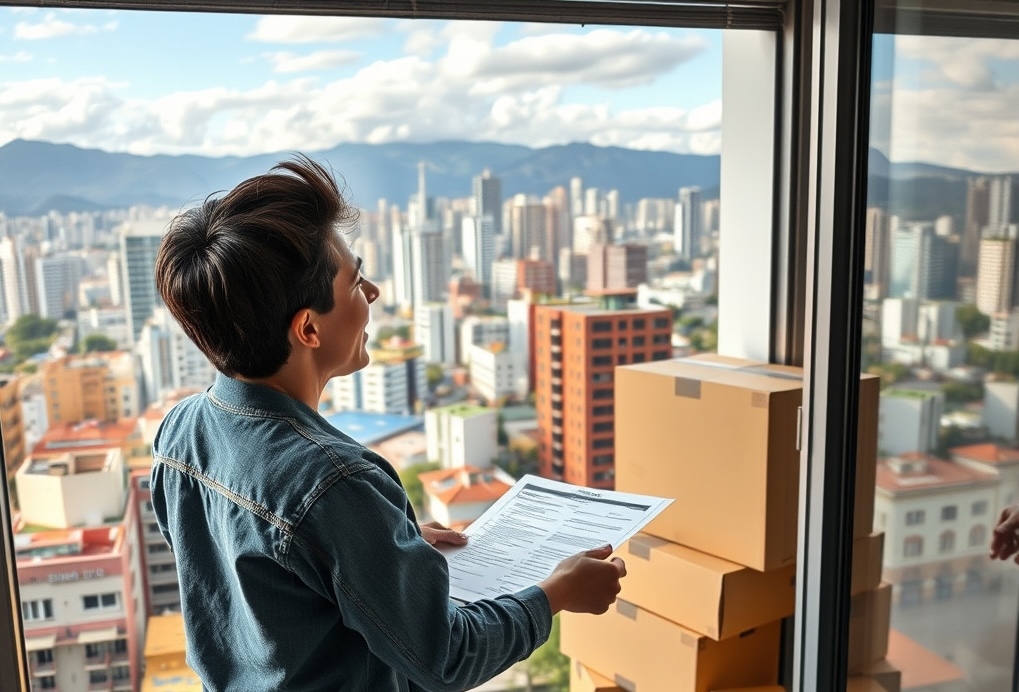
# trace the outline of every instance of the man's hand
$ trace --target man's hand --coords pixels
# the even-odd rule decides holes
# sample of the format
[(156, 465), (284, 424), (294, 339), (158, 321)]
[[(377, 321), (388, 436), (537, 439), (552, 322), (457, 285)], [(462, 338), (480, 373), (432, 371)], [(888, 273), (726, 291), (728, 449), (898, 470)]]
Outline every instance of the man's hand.
[(546, 592), (553, 615), (563, 610), (573, 612), (599, 614), (604, 613), (615, 600), (621, 588), (619, 580), (626, 575), (625, 563), (619, 557), (606, 560), (612, 553), (612, 547), (608, 545), (580, 553), (563, 560), (548, 578), (538, 585)]
[(437, 522), (432, 522), (420, 526), (422, 536), (430, 545), (445, 544), (459, 546), (465, 545), (467, 541), (466, 535), (443, 526)]
[(993, 530), (990, 554), (991, 559), (1007, 560), (1014, 555), (1018, 555), (1015, 560), (1019, 565), (1019, 514), (1019, 504), (1012, 504), (1002, 510), (997, 525)]

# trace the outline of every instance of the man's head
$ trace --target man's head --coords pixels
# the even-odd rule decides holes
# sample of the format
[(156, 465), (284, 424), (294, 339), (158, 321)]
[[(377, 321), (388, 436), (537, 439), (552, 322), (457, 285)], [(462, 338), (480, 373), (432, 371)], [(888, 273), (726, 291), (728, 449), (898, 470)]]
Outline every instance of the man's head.
[(356, 220), (357, 211), (346, 204), (332, 176), (322, 166), (305, 157), (280, 163), (267, 173), (245, 181), (221, 198), (212, 198), (174, 218), (162, 242), (156, 260), (156, 281), (164, 303), (192, 340), (221, 372), (229, 376), (260, 378), (275, 374), (291, 355), (289, 332), (293, 316), (305, 307), (323, 315), (334, 309), (334, 282), (342, 258), (352, 257), (336, 249), (345, 243), (337, 236), (339, 228)]

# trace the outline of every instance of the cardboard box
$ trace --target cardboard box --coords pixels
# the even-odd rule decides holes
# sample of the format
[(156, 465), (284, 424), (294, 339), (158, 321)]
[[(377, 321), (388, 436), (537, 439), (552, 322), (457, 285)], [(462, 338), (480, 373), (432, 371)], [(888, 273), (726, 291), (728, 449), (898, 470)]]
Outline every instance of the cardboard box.
[(765, 686), (748, 687), (736, 688), (728, 688), (726, 689), (712, 690), (712, 692), (787, 692), (785, 687), (778, 685), (769, 685)]
[[(790, 564), (795, 560), (800, 453), (797, 449), (802, 393), (802, 369), (787, 366), (753, 365), (741, 368), (707, 365), (691, 358), (618, 367), (616, 371), (616, 490), (671, 497), (677, 500), (644, 530), (648, 533), (764, 572)], [(861, 378), (860, 419), (856, 485), (854, 535), (870, 535), (873, 522), (879, 380), (866, 374)]]
[(851, 598), (848, 655), (848, 671), (854, 675), (868, 665), (875, 663), (885, 658), (888, 651), (892, 589), (890, 584), (885, 583), (872, 591), (866, 591)]
[(796, 552), (799, 458), (796, 442), (801, 391), (800, 381), (672, 360), (616, 368), (616, 490), (675, 498), (674, 502), (644, 529), (647, 533), (763, 571), (793, 564)]
[(897, 692), (897, 689), (889, 689), (873, 678), (862, 676), (854, 676), (847, 677), (846, 692)]
[(623, 692), (625, 691), (611, 680), (592, 670), (577, 660), (572, 660), (570, 670), (570, 692)]
[[(857, 423), (857, 451), (855, 477), (854, 506), (854, 537), (866, 537), (873, 531), (876, 477), (880, 389), (880, 377), (861, 373), (858, 404)], [(802, 368), (791, 366), (769, 364), (765, 365), (744, 367), (743, 371), (768, 373), (778, 376), (798, 378), (802, 381), (803, 375)]]
[(795, 564), (767, 572), (762, 572), (646, 534), (637, 534), (625, 544), (619, 553), (626, 563), (627, 575), (622, 581), (620, 597), (642, 608), (715, 640), (736, 636), (747, 630), (773, 622), (793, 613), (795, 602)]
[(874, 663), (866, 665), (859, 670), (858, 676), (869, 678), (879, 683), (886, 692), (900, 692), (902, 673), (893, 665), (888, 661), (883, 659)]
[(607, 613), (598, 616), (565, 612), (561, 614), (561, 633), (560, 648), (563, 654), (581, 661), (629, 692), (707, 692), (718, 688), (774, 684), (778, 680), (780, 623), (776, 622), (721, 641), (715, 641), (618, 598)]
[(867, 536), (855, 539), (853, 549), (853, 560), (851, 576), (851, 594), (855, 596), (863, 592), (877, 589), (880, 585), (882, 576), (883, 562), (884, 532), (875, 532)]

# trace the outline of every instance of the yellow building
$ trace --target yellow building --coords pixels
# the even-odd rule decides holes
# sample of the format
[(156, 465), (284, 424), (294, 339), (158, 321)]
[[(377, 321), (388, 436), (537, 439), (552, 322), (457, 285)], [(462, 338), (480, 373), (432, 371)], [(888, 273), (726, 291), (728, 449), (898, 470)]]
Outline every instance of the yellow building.
[(145, 673), (140, 692), (201, 692), (202, 686), (199, 677), (185, 664), (185, 638), (183, 620), (179, 613), (149, 617), (144, 654), (145, 662)]
[(44, 363), (41, 369), (49, 425), (57, 425), (91, 419), (112, 422), (125, 418), (139, 416), (140, 401), (133, 357), (129, 352), (113, 352), (76, 356), (70, 356)]
[(0, 378), (0, 431), (2, 431), (7, 476), (8, 480), (12, 479), (24, 460), (25, 452), (25, 444), (24, 425), (19, 394), (20, 380), (19, 375), (5, 375)]

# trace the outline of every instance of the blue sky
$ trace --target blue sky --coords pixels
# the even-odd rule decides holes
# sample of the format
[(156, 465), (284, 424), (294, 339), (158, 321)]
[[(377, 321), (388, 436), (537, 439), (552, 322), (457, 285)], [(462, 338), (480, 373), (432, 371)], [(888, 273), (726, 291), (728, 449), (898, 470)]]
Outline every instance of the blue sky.
[(9, 9), (0, 11), (0, 144), (18, 136), (138, 153), (250, 154), (285, 149), (321, 149), (346, 141), (429, 141), (451, 138), (543, 145), (575, 141), (701, 153), (719, 152), (721, 73), (721, 33), (708, 31), (306, 17)]
[[(720, 152), (722, 32), (674, 29), (337, 18), (0, 8), (0, 145), (20, 137), (140, 154), (245, 155), (294, 149), (313, 151), (352, 141), (467, 139), (541, 146), (575, 141), (709, 155)], [(874, 69), (873, 144), (897, 161), (919, 160), (986, 171), (1019, 171), (1019, 42), (878, 36)]]

